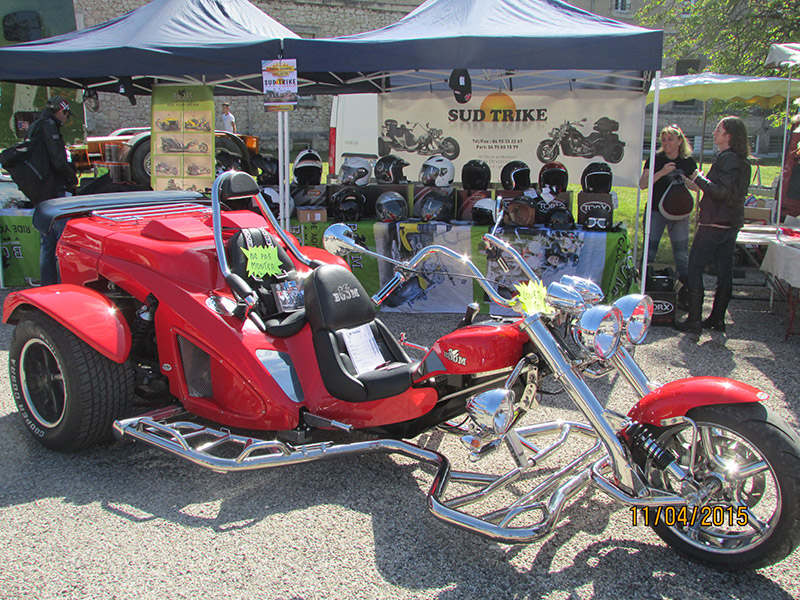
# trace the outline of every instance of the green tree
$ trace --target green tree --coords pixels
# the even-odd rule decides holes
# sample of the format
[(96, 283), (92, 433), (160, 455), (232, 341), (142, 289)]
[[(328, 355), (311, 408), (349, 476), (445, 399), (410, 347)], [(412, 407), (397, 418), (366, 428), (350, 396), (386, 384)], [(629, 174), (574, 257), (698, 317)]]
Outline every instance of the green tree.
[(645, 5), (636, 15), (642, 26), (665, 29), (664, 55), (673, 59), (704, 57), (709, 63), (708, 70), (721, 73), (758, 76), (775, 75), (774, 69), (765, 68), (764, 63), (772, 43), (800, 42), (800, 0), (646, 0)]

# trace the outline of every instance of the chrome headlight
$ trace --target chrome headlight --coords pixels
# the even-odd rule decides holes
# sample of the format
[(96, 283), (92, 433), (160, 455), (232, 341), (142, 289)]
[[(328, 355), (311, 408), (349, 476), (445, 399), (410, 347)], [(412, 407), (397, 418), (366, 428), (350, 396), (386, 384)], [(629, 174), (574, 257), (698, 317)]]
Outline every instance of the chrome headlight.
[(573, 329), (573, 336), (576, 342), (588, 351), (593, 353), (603, 360), (611, 358), (619, 347), (623, 328), (622, 323), (622, 313), (618, 307), (599, 305), (585, 311)]
[(571, 313), (577, 313), (582, 312), (585, 308), (584, 300), (579, 291), (572, 287), (558, 282), (553, 282), (548, 285), (546, 295), (547, 302), (556, 308)]
[(651, 297), (646, 295), (632, 294), (620, 298), (612, 304), (621, 311), (626, 336), (628, 341), (632, 344), (637, 345), (643, 342), (651, 326), (654, 305)]
[(515, 415), (514, 401), (515, 395), (511, 389), (499, 388), (479, 393), (468, 400), (466, 404), (466, 410), (472, 422), (472, 430), (482, 439), (500, 437), (506, 434), (514, 423)]
[(570, 275), (563, 275), (560, 279), (561, 283), (575, 288), (581, 295), (586, 304), (590, 305), (594, 305), (602, 301), (604, 295), (601, 287), (589, 279)]

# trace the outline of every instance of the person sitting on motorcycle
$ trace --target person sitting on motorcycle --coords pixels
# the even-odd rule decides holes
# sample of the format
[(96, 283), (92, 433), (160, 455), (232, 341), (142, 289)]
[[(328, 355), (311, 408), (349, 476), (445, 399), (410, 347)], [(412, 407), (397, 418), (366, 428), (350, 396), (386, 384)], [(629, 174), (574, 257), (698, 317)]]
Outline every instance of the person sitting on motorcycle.
[[(670, 173), (679, 169), (686, 174), (693, 174), (697, 169), (697, 164), (692, 157), (692, 149), (680, 127), (675, 124), (663, 127), (660, 134), (661, 146), (655, 156), (653, 195), (649, 203), (651, 215), (650, 237), (647, 252), (647, 263), (652, 264), (655, 258), (664, 229), (666, 228), (671, 242), (674, 260), (682, 287), (679, 291), (678, 304), (681, 308), (686, 309), (688, 302), (689, 220), (689, 215), (680, 220), (667, 220), (658, 209), (660, 201), (670, 184)], [(645, 161), (639, 184), (641, 189), (647, 189), (651, 159)], [(697, 187), (692, 184), (690, 189), (697, 191)], [(645, 225), (647, 216), (645, 212)]]

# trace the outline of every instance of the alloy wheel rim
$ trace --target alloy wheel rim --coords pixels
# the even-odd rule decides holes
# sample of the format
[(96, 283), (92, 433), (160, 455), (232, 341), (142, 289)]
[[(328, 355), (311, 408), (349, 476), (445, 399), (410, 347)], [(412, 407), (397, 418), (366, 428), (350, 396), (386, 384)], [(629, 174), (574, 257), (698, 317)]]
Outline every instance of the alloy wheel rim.
[(20, 354), (21, 386), (24, 402), (38, 423), (44, 427), (53, 428), (59, 425), (64, 417), (66, 405), (66, 395), (63, 372), (58, 358), (52, 348), (42, 340), (37, 337), (26, 342)]

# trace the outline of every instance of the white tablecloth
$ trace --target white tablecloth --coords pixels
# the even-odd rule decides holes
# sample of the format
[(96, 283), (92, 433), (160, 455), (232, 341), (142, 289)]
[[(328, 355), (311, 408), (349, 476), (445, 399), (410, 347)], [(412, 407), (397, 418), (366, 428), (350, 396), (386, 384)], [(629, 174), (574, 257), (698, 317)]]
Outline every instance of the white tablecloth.
[(787, 244), (777, 240), (772, 240), (769, 244), (767, 251), (761, 266), (761, 270), (774, 276), (786, 282), (793, 287), (800, 288), (800, 246)]

